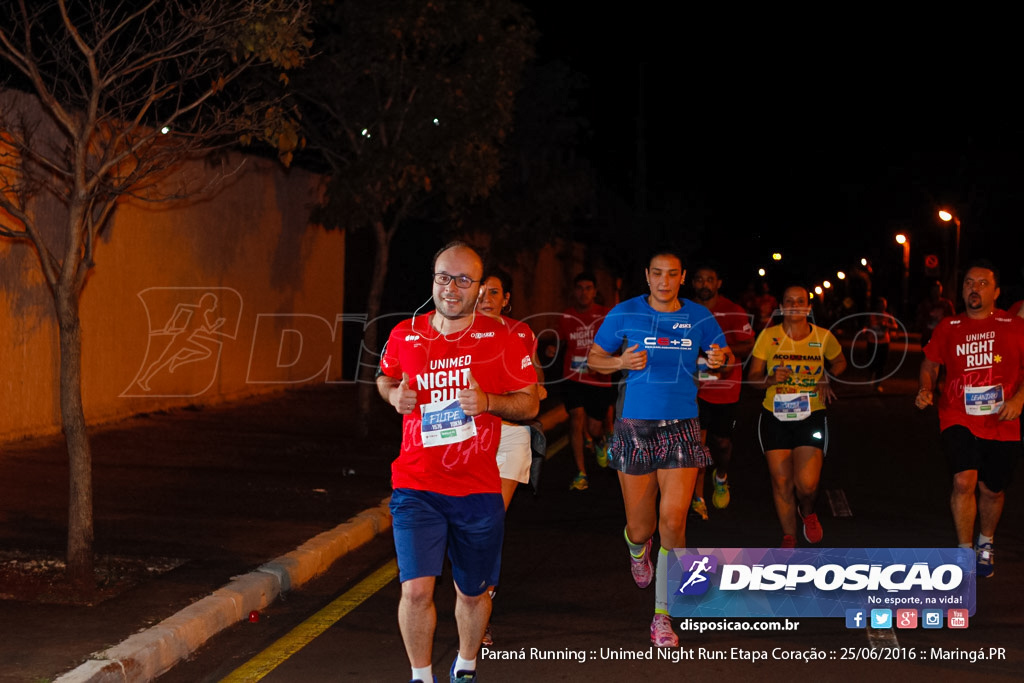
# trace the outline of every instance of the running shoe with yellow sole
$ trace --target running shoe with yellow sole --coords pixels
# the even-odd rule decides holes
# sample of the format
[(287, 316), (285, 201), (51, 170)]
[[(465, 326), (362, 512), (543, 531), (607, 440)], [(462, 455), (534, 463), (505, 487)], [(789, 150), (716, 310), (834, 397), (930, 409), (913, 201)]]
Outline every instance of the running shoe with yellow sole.
[(607, 438), (602, 438), (595, 441), (594, 446), (596, 461), (599, 467), (606, 468), (608, 464), (608, 443)]
[(713, 479), (714, 491), (712, 497), (712, 502), (715, 508), (720, 509), (726, 508), (730, 502), (730, 490), (728, 480), (719, 481), (717, 474), (717, 468), (713, 472)]

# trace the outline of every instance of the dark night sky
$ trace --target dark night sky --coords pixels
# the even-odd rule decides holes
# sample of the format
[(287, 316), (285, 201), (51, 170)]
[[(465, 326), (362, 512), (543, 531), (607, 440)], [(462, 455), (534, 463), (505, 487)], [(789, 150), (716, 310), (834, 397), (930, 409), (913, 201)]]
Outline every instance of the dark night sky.
[(776, 287), (791, 279), (820, 280), (866, 256), (876, 265), (876, 289), (898, 288), (901, 250), (892, 237), (900, 229), (912, 235), (912, 272), (919, 281), (924, 254), (935, 253), (945, 263), (953, 248), (947, 225), (934, 218), (940, 205), (955, 206), (962, 217), (961, 266), (970, 256), (991, 255), (1003, 269), (1007, 285), (1019, 283), (1021, 259), (1005, 248), (1019, 235), (1017, 213), (1024, 204), (1024, 115), (1017, 98), (1019, 57), (976, 45), (955, 45), (947, 31), (963, 17), (927, 17), (932, 25), (910, 23), (881, 32), (864, 22), (886, 26), (891, 18), (749, 17), (693, 16), (683, 9), (625, 12), (596, 12), (592, 6), (558, 3), (532, 6), (541, 35), (540, 59), (562, 58), (589, 78), (590, 88), (581, 95), (581, 110), (594, 127), (589, 152), (607, 183), (632, 202), (636, 185), (636, 120), (642, 101), (646, 146), (648, 207), (652, 212), (677, 215), (679, 229), (704, 229), (704, 244), (737, 262), (739, 280), (776, 249), (786, 257), (771, 279)]

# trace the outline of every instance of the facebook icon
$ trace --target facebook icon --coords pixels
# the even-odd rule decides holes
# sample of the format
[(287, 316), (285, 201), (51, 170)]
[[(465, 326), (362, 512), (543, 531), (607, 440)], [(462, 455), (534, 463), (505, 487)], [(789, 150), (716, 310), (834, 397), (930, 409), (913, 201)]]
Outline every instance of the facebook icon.
[(846, 628), (866, 628), (866, 613), (864, 609), (846, 609)]

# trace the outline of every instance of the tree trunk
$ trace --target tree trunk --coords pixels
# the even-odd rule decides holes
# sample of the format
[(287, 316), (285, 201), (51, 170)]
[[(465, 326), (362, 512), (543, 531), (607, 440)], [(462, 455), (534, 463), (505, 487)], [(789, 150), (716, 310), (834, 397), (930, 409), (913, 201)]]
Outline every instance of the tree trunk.
[[(377, 221), (373, 226), (375, 238), (375, 262), (366, 306), (367, 324), (363, 339), (364, 347), (372, 354), (380, 354), (378, 317), (380, 312), (383, 294), (387, 276), (391, 239), (393, 232), (387, 230), (381, 221)], [(364, 436), (368, 428), (368, 418), (371, 402), (376, 399), (375, 368), (363, 363), (362, 353), (360, 354), (359, 391), (359, 407), (361, 418), (360, 423)]]
[(95, 588), (93, 548), (93, 496), (91, 452), (86, 431), (81, 386), (81, 332), (77, 294), (59, 291), (56, 300), (59, 334), (60, 366), (60, 396), (61, 420), (69, 457), (69, 499), (67, 565), (67, 574), (70, 581), (85, 592)]

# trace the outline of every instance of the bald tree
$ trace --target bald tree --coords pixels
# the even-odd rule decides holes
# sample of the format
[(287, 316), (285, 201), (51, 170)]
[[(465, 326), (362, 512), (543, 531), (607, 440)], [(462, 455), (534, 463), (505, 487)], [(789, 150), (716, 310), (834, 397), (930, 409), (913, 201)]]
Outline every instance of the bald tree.
[[(329, 172), (329, 180), (314, 218), (328, 229), (367, 230), (373, 235), (372, 274), (365, 308), (367, 324), (362, 343), (372, 353), (379, 352), (377, 319), (387, 278), (391, 245), (402, 226), (417, 219), (450, 221), (460, 208), (488, 196), (499, 180), (502, 148), (512, 127), (515, 103), (525, 65), (531, 60), (537, 31), (523, 6), (511, 0), (380, 0), (376, 2), (343, 2), (326, 4), (318, 20), (317, 57), (296, 77), (294, 91), (302, 106), (303, 132)], [(374, 392), (373, 364), (362, 364), (360, 398), (364, 411)]]
[(86, 590), (94, 585), (92, 462), (82, 403), (80, 298), (92, 272), (97, 239), (110, 224), (119, 204), (131, 198), (151, 202), (180, 199), (202, 188), (172, 174), (180, 163), (225, 146), (261, 139), (270, 142), (286, 164), (300, 141), (289, 112), (273, 89), (254, 86), (250, 78), (267, 70), (280, 81), (286, 81), (285, 70), (302, 65), (308, 51), (308, 7), (305, 0), (154, 0), (142, 3), (104, 0), (0, 0), (0, 73), (10, 74), (0, 93), (0, 237), (30, 245), (52, 298), (58, 328), (60, 417), (67, 444), (70, 469), (67, 560), (68, 577)]

